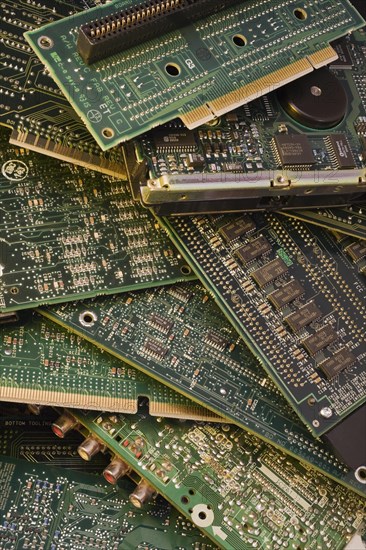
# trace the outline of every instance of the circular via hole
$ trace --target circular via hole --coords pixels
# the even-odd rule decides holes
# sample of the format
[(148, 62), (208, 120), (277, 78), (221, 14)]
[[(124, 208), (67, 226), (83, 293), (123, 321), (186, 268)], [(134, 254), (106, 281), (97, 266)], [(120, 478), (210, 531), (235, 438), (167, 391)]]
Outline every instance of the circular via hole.
[(247, 44), (247, 40), (244, 36), (240, 34), (235, 34), (232, 39), (234, 44), (238, 47), (243, 47)]
[(90, 327), (94, 325), (97, 320), (97, 316), (94, 312), (90, 311), (83, 311), (79, 316), (79, 321), (82, 326), (86, 327)]
[(308, 15), (306, 11), (302, 8), (297, 8), (294, 10), (294, 14), (297, 19), (303, 21), (307, 19)]
[(363, 484), (366, 484), (366, 466), (361, 466), (357, 468), (354, 475), (359, 482)]
[(316, 402), (314, 397), (310, 397), (309, 399), (308, 397), (308, 403), (310, 406), (314, 406)]
[(195, 491), (193, 489), (189, 489), (188, 493), (192, 496), (195, 495)]
[(180, 269), (181, 273), (184, 275), (190, 275), (192, 272), (191, 267), (187, 265), (183, 265)]
[(50, 49), (54, 46), (54, 42), (53, 41), (50, 37), (44, 36), (40, 36), (37, 41), (39, 47), (46, 50)]
[(189, 498), (186, 496), (182, 496), (181, 498), (181, 502), (184, 504), (188, 504), (189, 502)]
[(19, 288), (14, 286), (10, 288), (10, 293), (14, 295), (18, 294), (19, 292)]
[(102, 129), (102, 134), (106, 139), (110, 139), (114, 137), (114, 130), (111, 128), (107, 127)]
[(207, 518), (207, 514), (205, 512), (201, 511), (198, 513), (198, 517), (202, 520), (205, 520)]
[(169, 76), (175, 77), (179, 76), (179, 75), (181, 71), (179, 65), (178, 65), (174, 63), (169, 63), (165, 66), (165, 70)]

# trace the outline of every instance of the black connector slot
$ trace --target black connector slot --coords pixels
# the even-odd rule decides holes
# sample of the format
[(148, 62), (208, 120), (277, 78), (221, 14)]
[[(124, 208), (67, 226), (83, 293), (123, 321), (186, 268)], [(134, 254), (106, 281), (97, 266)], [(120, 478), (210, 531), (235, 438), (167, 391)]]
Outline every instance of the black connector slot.
[(222, 0), (218, 2), (214, 0), (151, 0), (115, 13), (81, 26), (78, 37), (77, 49), (84, 62), (89, 65), (126, 50), (143, 42), (185, 26), (202, 18), (216, 13), (224, 9), (239, 3), (242, 0)]
[(0, 312), (0, 325), (4, 325), (18, 322), (19, 321), (19, 317), (17, 313), (15, 312)]

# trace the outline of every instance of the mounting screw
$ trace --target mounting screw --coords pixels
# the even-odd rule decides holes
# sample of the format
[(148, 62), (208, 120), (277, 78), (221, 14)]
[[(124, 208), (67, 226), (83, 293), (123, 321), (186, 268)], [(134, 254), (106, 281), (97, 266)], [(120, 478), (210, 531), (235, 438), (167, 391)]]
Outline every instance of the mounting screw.
[(331, 418), (333, 414), (332, 410), (329, 407), (325, 407), (320, 411), (320, 415), (325, 418)]

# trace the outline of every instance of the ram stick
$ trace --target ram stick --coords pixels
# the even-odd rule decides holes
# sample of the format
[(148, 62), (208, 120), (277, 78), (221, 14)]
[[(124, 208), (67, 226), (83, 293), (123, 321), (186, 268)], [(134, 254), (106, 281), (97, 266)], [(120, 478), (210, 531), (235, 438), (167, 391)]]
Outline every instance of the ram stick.
[[(199, 126), (263, 94), (335, 60), (338, 56), (329, 42), (361, 27), (365, 22), (347, 0), (318, 0), (309, 4), (292, 0), (286, 0), (279, 11), (277, 0), (266, 0), (260, 3), (249, 0), (164, 35), (159, 36), (89, 65), (80, 57), (79, 37), (85, 24), (97, 27), (101, 33), (93, 50), (101, 49), (103, 56), (108, 53), (107, 43), (119, 48), (119, 30), (113, 28), (123, 10), (140, 10), (141, 3), (134, 4), (129, 0), (116, 0), (105, 5), (25, 33), (25, 37), (103, 150), (130, 139), (178, 116), (190, 129)], [(143, 40), (146, 20), (141, 19), (132, 33)]]
[[(79, 454), (87, 460), (104, 446), (121, 459), (143, 478), (144, 482), (161, 494), (222, 549), (267, 548), (280, 549), (284, 541), (303, 549), (308, 541), (315, 547), (342, 550), (353, 533), (362, 528), (365, 516), (363, 499), (311, 469), (236, 427), (227, 425), (184, 423), (162, 419), (158, 421), (151, 418), (142, 407), (140, 413), (133, 418), (120, 415), (75, 412), (75, 419), (84, 426), (90, 435), (79, 448)], [(136, 505), (141, 506), (143, 499), (135, 498)]]
[[(251, 432), (365, 496), (366, 484), (362, 475), (366, 473), (366, 458), (355, 465), (353, 458), (351, 467), (345, 464), (346, 460), (337, 460), (327, 444), (314, 439), (240, 338), (205, 289), (198, 283), (185, 283), (117, 296), (61, 305), (53, 308), (41, 309), (41, 313), (124, 361), (158, 380), (239, 426)], [(356, 448), (362, 453), (362, 445), (358, 444)], [(91, 321), (85, 324), (85, 316)]]
[[(188, 217), (164, 219), (163, 223), (178, 246), (237, 330), (307, 426), (315, 436), (322, 435), (366, 401), (365, 356), (366, 349), (365, 332), (366, 311), (365, 306), (366, 281), (354, 259), (333, 236), (324, 230), (283, 216), (259, 213), (254, 215)], [(354, 255), (358, 255), (358, 247), (351, 246)]]
[(0, 137), (1, 148), (0, 201), (0, 311), (13, 311), (55, 301), (60, 302), (94, 295), (169, 283), (190, 276), (190, 269), (180, 257), (163, 231), (159, 230), (156, 222), (149, 212), (133, 202), (127, 182), (37, 154), (7, 143), (7, 132), (3, 128)]

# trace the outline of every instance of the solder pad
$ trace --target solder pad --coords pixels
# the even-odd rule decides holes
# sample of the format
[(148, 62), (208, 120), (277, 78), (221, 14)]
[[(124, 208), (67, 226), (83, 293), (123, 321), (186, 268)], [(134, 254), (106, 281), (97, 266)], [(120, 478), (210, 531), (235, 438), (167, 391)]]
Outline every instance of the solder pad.
[[(162, 222), (204, 283), (214, 294), (216, 300), (250, 348), (261, 360), (265, 368), (314, 435), (321, 435), (366, 401), (366, 376), (365, 369), (366, 347), (365, 332), (366, 310), (366, 280), (350, 257), (328, 232), (283, 216), (254, 214), (251, 218), (256, 226), (238, 238), (227, 238), (224, 231), (227, 226), (240, 223), (241, 216), (209, 216), (175, 219), (166, 219)], [(236, 255), (235, 250), (259, 236), (264, 235), (272, 245), (272, 251), (255, 260), (249, 265), (244, 265)], [(303, 294), (300, 299), (298, 289), (294, 289), (293, 300), (278, 305), (269, 297), (294, 279), (302, 286)], [(315, 342), (317, 331), (326, 325), (337, 334), (322, 344)], [(330, 371), (325, 362), (332, 356), (336, 357)], [(347, 355), (346, 363), (341, 359)], [(314, 356), (308, 351), (315, 350)]]
[(81, 26), (130, 6), (130, 0), (116, 0), (105, 5), (24, 34), (28, 41), (99, 144), (105, 150), (178, 116), (191, 129), (251, 100), (334, 60), (338, 57), (329, 42), (362, 26), (365, 22), (346, 0), (321, 0), (303, 5), (296, 0), (286, 0), (279, 11), (277, 0), (249, 1), (201, 20), (194, 24), (154, 39), (91, 65), (86, 65), (77, 52), (76, 43)]
[[(336, 459), (325, 444), (315, 440), (294, 412), (255, 358), (244, 344), (202, 285), (192, 282), (187, 283), (96, 299), (49, 308), (41, 308), (41, 313), (131, 365), (136, 367), (156, 379), (239, 426), (251, 432), (363, 495), (366, 495), (366, 485), (348, 468)], [(86, 315), (92, 320), (87, 325), (83, 322)]]
[(4, 128), (0, 138), (1, 149), (0, 158), (1, 170), (0, 185), (0, 310), (16, 310), (44, 303), (65, 301), (103, 293), (109, 293), (163, 284), (190, 277), (190, 270), (174, 248), (151, 214), (132, 200), (128, 183), (7, 144), (7, 133)]
[(184, 423), (162, 419), (158, 422), (142, 411), (134, 417), (92, 413), (84, 415), (78, 410), (74, 415), (95, 437), (126, 462), (172, 504), (224, 550), (241, 550), (245, 548), (272, 548), (276, 550), (283, 548), (282, 541), (290, 541), (296, 548), (300, 548), (308, 541), (317, 546), (334, 550), (342, 550), (352, 533), (362, 527), (364, 518), (364, 500), (318, 473), (254, 437), (233, 426), (224, 425)]

